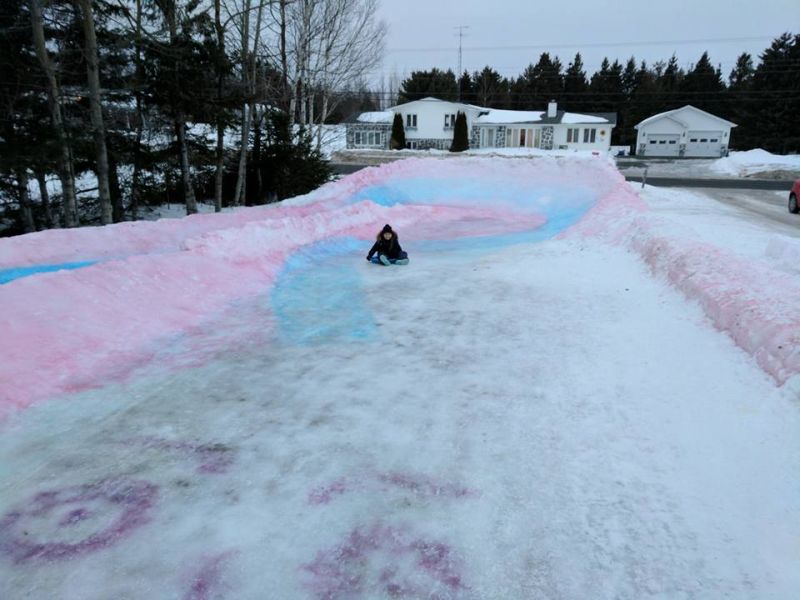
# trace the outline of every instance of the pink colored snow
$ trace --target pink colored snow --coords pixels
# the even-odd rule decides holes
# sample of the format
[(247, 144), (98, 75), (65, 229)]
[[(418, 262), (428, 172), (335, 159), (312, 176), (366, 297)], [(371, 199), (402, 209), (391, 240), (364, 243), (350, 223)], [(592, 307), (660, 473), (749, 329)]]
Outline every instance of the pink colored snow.
[[(598, 237), (614, 243), (626, 245), (640, 255), (655, 275), (661, 276), (691, 299), (698, 302), (717, 329), (728, 334), (738, 346), (753, 356), (762, 369), (772, 376), (779, 385), (800, 374), (800, 292), (800, 283), (797, 279), (763, 262), (744, 258), (715, 246), (676, 235), (668, 222), (648, 214), (647, 206), (628, 185), (622, 185), (619, 189), (598, 201), (578, 225), (566, 233), (564, 237), (577, 236)], [(766, 250), (775, 254), (794, 253), (794, 246), (791, 242), (775, 243)]]
[(36, 402), (127, 376), (136, 366), (147, 364), (162, 346), (218, 317), (238, 301), (268, 294), (289, 254), (315, 243), (347, 236), (365, 240), (365, 250), (382, 224), (391, 223), (405, 241), (481, 236), (537, 229), (550, 210), (579, 202), (560, 189), (595, 203), (568, 235), (584, 235), (631, 246), (658, 273), (702, 305), (717, 327), (726, 332), (780, 383), (800, 372), (800, 288), (792, 278), (718, 249), (667, 234), (606, 157), (541, 157), (521, 159), (467, 157), (456, 159), (411, 159), (363, 170), (305, 196), (273, 205), (220, 214), (71, 230), (55, 230), (0, 240), (0, 268), (84, 260), (103, 261), (78, 270), (36, 274), (0, 286), (0, 336), (3, 358), (0, 364), (0, 416)]
[[(40, 274), (21, 278), (0, 287), (0, 336), (3, 358), (0, 362), (0, 415), (66, 392), (83, 390), (125, 376), (151, 359), (160, 347), (218, 315), (238, 300), (267, 294), (289, 254), (307, 245), (348, 235), (370, 242), (383, 223), (390, 222), (410, 240), (482, 235), (537, 228), (545, 220), (524, 202), (532, 184), (579, 181), (596, 186), (615, 174), (606, 161), (598, 159), (579, 161), (585, 171), (576, 177), (575, 164), (556, 160), (498, 161), (470, 158), (463, 160), (412, 159), (362, 171), (299, 198), (274, 205), (215, 215), (197, 215), (183, 219), (130, 223), (72, 230), (55, 230), (0, 240), (0, 266), (4, 268), (82, 260), (103, 261), (81, 269)], [(422, 196), (385, 207), (369, 198), (371, 186), (390, 187), (409, 178), (425, 178), (442, 182), (446, 199)], [(490, 187), (509, 186), (494, 205), (477, 206), (449, 191), (451, 184), (478, 181)]]

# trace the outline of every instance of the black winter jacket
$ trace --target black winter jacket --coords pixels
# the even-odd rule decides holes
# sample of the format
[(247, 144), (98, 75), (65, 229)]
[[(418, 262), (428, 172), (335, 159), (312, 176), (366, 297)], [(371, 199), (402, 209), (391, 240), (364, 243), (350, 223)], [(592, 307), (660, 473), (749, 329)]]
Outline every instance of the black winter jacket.
[(375, 243), (370, 250), (367, 257), (369, 259), (375, 254), (381, 255), (381, 254), (385, 255), (390, 259), (397, 259), (402, 251), (396, 233), (390, 240), (385, 240), (382, 235), (380, 237)]

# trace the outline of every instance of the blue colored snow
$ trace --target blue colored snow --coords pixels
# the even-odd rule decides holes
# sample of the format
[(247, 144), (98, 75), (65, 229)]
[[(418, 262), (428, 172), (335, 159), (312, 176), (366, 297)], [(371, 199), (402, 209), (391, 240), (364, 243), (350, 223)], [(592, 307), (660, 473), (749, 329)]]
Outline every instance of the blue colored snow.
[(63, 270), (74, 270), (89, 266), (99, 261), (79, 261), (81, 262), (62, 263), (58, 264), (38, 265), (0, 270), (0, 285), (8, 283), (17, 279), (41, 273), (53, 272)]
[(314, 244), (291, 255), (279, 275), (271, 296), (271, 305), (276, 318), (280, 336), (286, 341), (301, 345), (336, 342), (369, 340), (376, 335), (377, 328), (371, 312), (365, 303), (361, 280), (354, 263), (354, 255), (367, 253), (363, 241), (352, 238), (337, 238)]

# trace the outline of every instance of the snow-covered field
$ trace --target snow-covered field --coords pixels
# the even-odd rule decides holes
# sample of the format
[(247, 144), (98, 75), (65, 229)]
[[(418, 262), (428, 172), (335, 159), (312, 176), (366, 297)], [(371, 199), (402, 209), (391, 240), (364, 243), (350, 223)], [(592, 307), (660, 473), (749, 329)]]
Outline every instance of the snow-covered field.
[[(20, 269), (19, 277), (0, 287), (0, 406), (6, 414), (0, 429), (0, 598), (309, 599), (397, 598), (482, 599), (800, 598), (800, 305), (800, 274), (788, 267), (799, 239), (739, 219), (733, 209), (706, 208), (701, 197), (647, 188), (640, 198), (605, 157), (518, 159), (474, 157), (457, 159), (414, 159), (365, 170), (282, 205), (156, 222), (37, 234), (0, 241), (1, 270)], [(395, 225), (411, 265), (385, 268), (364, 261), (372, 236), (386, 221)], [(95, 261), (91, 265), (53, 273), (34, 273), (38, 265)]]

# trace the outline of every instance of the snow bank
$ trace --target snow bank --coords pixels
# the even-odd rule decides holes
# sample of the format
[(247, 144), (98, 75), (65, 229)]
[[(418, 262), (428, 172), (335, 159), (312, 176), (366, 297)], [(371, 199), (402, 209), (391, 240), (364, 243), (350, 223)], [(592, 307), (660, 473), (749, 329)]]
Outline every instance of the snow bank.
[(765, 172), (779, 170), (795, 171), (800, 172), (800, 155), (778, 155), (772, 154), (762, 149), (754, 149), (749, 151), (739, 152), (731, 152), (729, 156), (718, 159), (709, 165), (710, 170), (723, 174), (743, 177)]
[(786, 271), (800, 274), (800, 240), (783, 236), (775, 236), (769, 241), (765, 252), (767, 256), (776, 263), (778, 267)]
[(196, 215), (182, 219), (118, 224), (105, 227), (49, 231), (0, 240), (0, 264), (9, 268), (72, 261), (94, 260), (101, 261), (77, 270), (35, 274), (0, 286), (0, 336), (3, 360), (0, 364), (0, 413), (127, 374), (137, 365), (147, 362), (158, 348), (216, 316), (240, 299), (267, 294), (289, 255), (322, 240), (332, 244), (344, 237), (362, 239), (365, 252), (377, 229), (388, 221), (410, 235), (403, 239), (433, 239), (464, 238), (535, 229), (547, 223), (553, 231), (572, 222), (558, 219), (561, 210), (578, 216), (603, 194), (625, 182), (609, 161), (598, 157), (568, 160), (549, 157), (534, 160), (416, 159), (364, 170), (323, 187), (309, 195), (272, 206), (244, 209), (228, 214)]
[[(800, 283), (797, 279), (775, 269), (765, 262), (740, 256), (711, 244), (698, 242), (676, 234), (674, 224), (649, 214), (647, 207), (629, 188), (614, 196), (609, 195), (598, 202), (570, 234), (596, 237), (627, 245), (640, 255), (654, 273), (664, 277), (689, 298), (698, 301), (717, 328), (729, 335), (738, 346), (753, 356), (762, 368), (781, 385), (800, 372)], [(800, 258), (800, 250), (795, 242), (784, 239), (770, 244), (766, 254), (784, 260)]]

